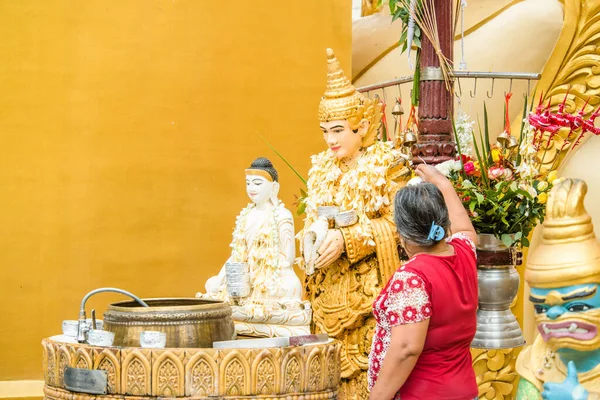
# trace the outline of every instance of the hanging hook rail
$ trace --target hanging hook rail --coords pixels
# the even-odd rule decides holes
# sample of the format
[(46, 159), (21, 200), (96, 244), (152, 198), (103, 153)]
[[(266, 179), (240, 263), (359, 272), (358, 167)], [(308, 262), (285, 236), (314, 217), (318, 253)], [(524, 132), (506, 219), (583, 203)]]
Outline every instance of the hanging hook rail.
[[(537, 73), (523, 73), (501, 72), (487, 72), (465, 71), (453, 71), (452, 76), (456, 79), (460, 86), (460, 78), (487, 79), (501, 79), (520, 80), (527, 80), (528, 84), (528, 94), (530, 91), (530, 86), (531, 80), (535, 81), (541, 79), (541, 74)], [(394, 80), (383, 82), (378, 84), (368, 85), (357, 88), (359, 92), (368, 92), (381, 89), (392, 86), (412, 82), (414, 77), (412, 76), (404, 76)]]
[(491, 94), (489, 90), (486, 94), (488, 98), (492, 98), (494, 93), (494, 86), (495, 78), (492, 78), (491, 89)]
[(470, 96), (473, 98), (475, 98), (477, 93), (477, 78), (474, 78), (474, 86), (472, 91), (470, 91)]
[(458, 88), (458, 92), (455, 91), (455, 94), (459, 99), (462, 95), (462, 89), (460, 81), (460, 78), (457, 78), (456, 81)]

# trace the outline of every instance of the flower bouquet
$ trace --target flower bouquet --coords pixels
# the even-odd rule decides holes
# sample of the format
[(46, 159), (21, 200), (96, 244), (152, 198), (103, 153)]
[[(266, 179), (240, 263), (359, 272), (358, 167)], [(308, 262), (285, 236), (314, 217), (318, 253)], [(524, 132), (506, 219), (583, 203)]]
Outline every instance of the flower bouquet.
[(528, 236), (536, 225), (543, 222), (546, 210), (545, 205), (552, 183), (557, 178), (557, 165), (543, 166), (544, 153), (554, 136), (562, 129), (568, 130), (563, 146), (569, 146), (571, 152), (587, 131), (597, 135), (600, 130), (592, 126), (597, 113), (593, 113), (587, 120), (583, 118), (583, 109), (574, 114), (565, 113), (564, 106), (559, 106), (557, 110), (550, 110), (549, 106), (538, 105), (534, 111), (528, 110), (526, 97), (520, 134), (518, 139), (511, 135), (508, 115), (509, 93), (505, 100), (505, 130), (497, 136), (496, 144), (490, 144), (487, 110), (484, 104), (484, 120), (483, 129), (479, 129), (479, 138), (474, 137), (473, 123), (466, 114), (460, 112), (454, 124), (458, 158), (440, 164), (436, 167), (450, 179), (470, 216), (475, 229), (479, 233), (494, 234), (506, 247), (518, 246), (529, 247)]

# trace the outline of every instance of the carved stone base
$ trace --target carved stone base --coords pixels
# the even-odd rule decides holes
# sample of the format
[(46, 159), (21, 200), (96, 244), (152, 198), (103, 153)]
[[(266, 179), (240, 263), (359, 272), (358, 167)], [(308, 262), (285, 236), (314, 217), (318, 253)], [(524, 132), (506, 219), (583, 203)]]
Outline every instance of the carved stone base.
[(310, 335), (310, 325), (301, 326), (281, 325), (259, 323), (241, 322), (236, 321), (235, 326), (236, 332), (238, 336), (243, 336), (259, 338), (285, 337), (305, 335)]
[(312, 316), (312, 311), (309, 303), (305, 301), (296, 305), (296, 309), (270, 309), (262, 305), (257, 305), (247, 304), (240, 306), (232, 306), (232, 315), (235, 325), (236, 333), (241, 336), (257, 337), (261, 338), (272, 337), (285, 337), (310, 334), (310, 323)]
[[(225, 396), (213, 397), (215, 396), (206, 397), (202, 396), (198, 397), (177, 397), (182, 399), (205, 400), (223, 399), (230, 400), (246, 400), (250, 399), (273, 400), (279, 399), (292, 400), (318, 400), (337, 399), (337, 391), (322, 391), (324, 392), (309, 394), (292, 394), (268, 395), (240, 396)], [(108, 395), (104, 396), (70, 392), (68, 390), (45, 386), (44, 389), (44, 400), (94, 400), (98, 399), (107, 400), (142, 400), (137, 396), (112, 396)]]
[(471, 349), (473, 364), (479, 391), (478, 394), (480, 400), (488, 399), (507, 400), (513, 399), (517, 389), (518, 383), (518, 376), (515, 366), (518, 349), (514, 349), (491, 350), (475, 349)]
[[(44, 354), (45, 399), (83, 400), (116, 398), (121, 399), (168, 397), (191, 398), (198, 400), (215, 398), (226, 399), (256, 398), (263, 399), (336, 399), (340, 376), (340, 342), (334, 341), (329, 343), (294, 347), (259, 349), (158, 349), (101, 347), (57, 342), (51, 339), (44, 339), (42, 343)], [(107, 396), (89, 395), (70, 392), (64, 388), (64, 371), (67, 366), (86, 369), (101, 369), (107, 371), (108, 385)]]

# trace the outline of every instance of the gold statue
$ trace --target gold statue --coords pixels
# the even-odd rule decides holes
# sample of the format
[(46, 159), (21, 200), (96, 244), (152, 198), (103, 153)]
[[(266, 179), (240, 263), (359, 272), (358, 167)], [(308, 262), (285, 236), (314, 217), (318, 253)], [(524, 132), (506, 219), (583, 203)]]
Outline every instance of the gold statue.
[(583, 205), (587, 189), (586, 182), (576, 179), (566, 179), (555, 184), (548, 199), (546, 219), (542, 227), (542, 242), (529, 257), (525, 277), (531, 288), (530, 301), (534, 304), (536, 322), (539, 332), (533, 344), (522, 351), (517, 360), (517, 371), (521, 376), (517, 396), (519, 400), (540, 399), (542, 394), (544, 399), (600, 399), (600, 244), (595, 235), (591, 219)]
[(363, 399), (368, 396), (367, 377), (368, 359), (375, 323), (372, 313), (372, 303), (393, 272), (399, 267), (398, 238), (392, 216), (394, 194), (411, 177), (406, 158), (389, 142), (376, 141), (382, 115), (379, 99), (367, 99), (352, 86), (331, 49), (327, 49), (328, 69), (327, 89), (319, 105), (320, 126), (328, 149), (312, 157), (312, 167), (309, 172), (305, 225), (300, 234), (302, 256), (299, 263), (306, 271), (306, 292), (313, 309), (313, 330), (317, 333), (326, 333), (342, 342), (340, 399)]

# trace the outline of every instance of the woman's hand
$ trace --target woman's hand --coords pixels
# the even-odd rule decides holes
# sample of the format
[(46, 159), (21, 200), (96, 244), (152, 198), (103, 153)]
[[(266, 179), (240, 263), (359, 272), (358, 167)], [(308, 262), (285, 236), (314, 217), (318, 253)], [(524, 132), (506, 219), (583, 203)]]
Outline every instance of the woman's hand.
[(339, 258), (344, 251), (345, 246), (343, 236), (339, 229), (329, 229), (323, 243), (319, 248), (317, 252), (318, 257), (315, 264), (315, 268), (317, 269), (328, 266)]
[(414, 172), (425, 181), (435, 185), (442, 193), (447, 206), (451, 225), (451, 231), (453, 234), (460, 233), (466, 234), (476, 245), (478, 241), (478, 236), (465, 209), (452, 184), (441, 172), (431, 165), (426, 165), (420, 164)]
[(438, 169), (433, 166), (425, 164), (421, 164), (416, 167), (415, 174), (426, 182), (436, 185), (439, 189), (440, 185), (451, 184), (451, 183)]

